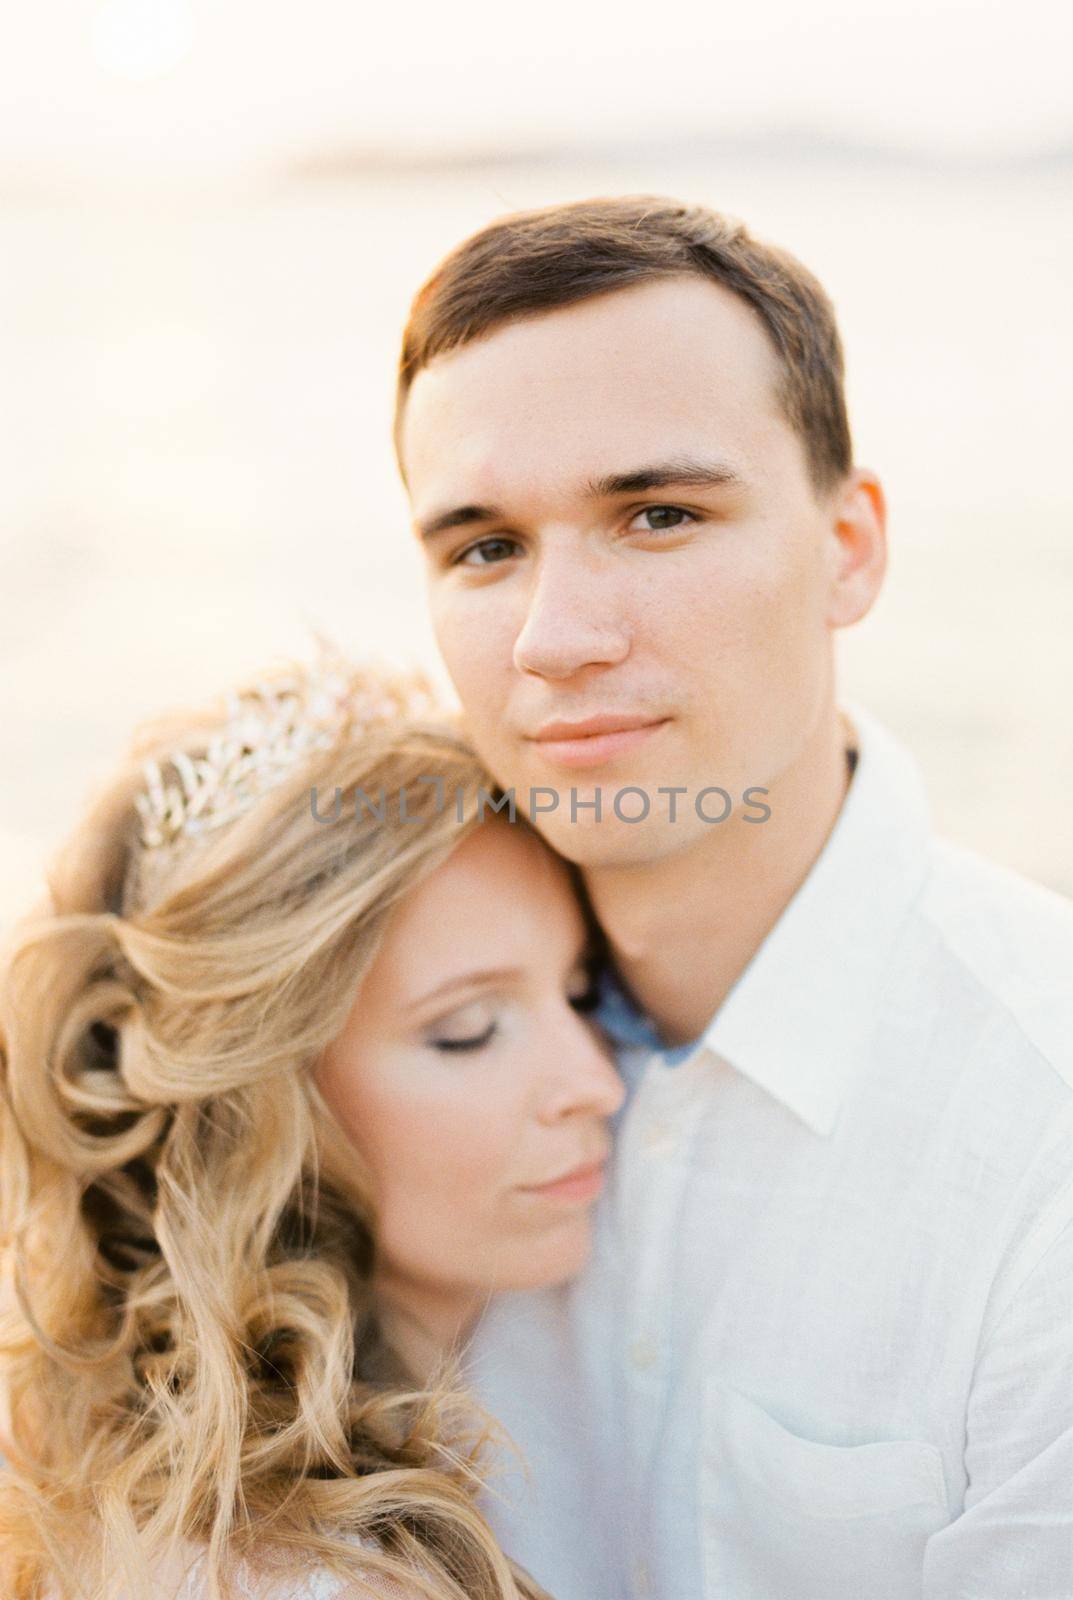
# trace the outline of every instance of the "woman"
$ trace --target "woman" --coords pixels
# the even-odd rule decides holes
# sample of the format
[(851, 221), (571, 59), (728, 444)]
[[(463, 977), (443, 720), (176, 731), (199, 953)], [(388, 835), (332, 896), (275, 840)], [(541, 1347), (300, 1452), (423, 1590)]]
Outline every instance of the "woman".
[(592, 941), (567, 871), (527, 826), (481, 810), (488, 780), (463, 740), (430, 717), (420, 685), (341, 668), (277, 680), (232, 699), (226, 717), (161, 723), (104, 795), (50, 876), (51, 904), (20, 930), (0, 987), (4, 1099), (0, 1169), (5, 1276), (0, 1431), (9, 1466), (0, 1482), (0, 1591), (7, 1600), (151, 1600), (236, 1594), (281, 1600), (369, 1595), (444, 1600), (511, 1600), (540, 1591), (502, 1555), (474, 1505), (486, 1433), (442, 1376), (491, 1292), (563, 1281), (581, 1265), (621, 1084), (590, 1021)]

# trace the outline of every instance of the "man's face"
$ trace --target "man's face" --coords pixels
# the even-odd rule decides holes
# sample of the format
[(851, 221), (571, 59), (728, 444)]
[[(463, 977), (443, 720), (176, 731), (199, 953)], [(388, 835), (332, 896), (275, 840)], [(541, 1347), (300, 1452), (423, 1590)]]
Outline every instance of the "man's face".
[[(712, 829), (695, 811), (694, 795), (718, 785), (739, 805), (745, 788), (771, 785), (792, 764), (833, 694), (831, 636), (842, 547), (835, 497), (816, 496), (801, 441), (778, 408), (778, 360), (754, 312), (736, 296), (699, 276), (651, 282), (517, 322), (434, 361), (413, 382), (400, 443), (416, 527), (425, 540), (434, 630), (482, 758), (524, 809), (534, 788), (559, 791), (558, 810), (534, 818), (555, 849), (586, 866), (646, 860), (687, 847)], [(647, 822), (625, 823), (612, 814), (612, 798), (624, 786), (639, 786), (651, 799)], [(633, 729), (596, 737), (548, 726), (603, 718), (627, 721)], [(684, 786), (673, 826), (660, 786)], [(585, 804), (601, 789), (602, 824)], [(716, 818), (722, 803), (717, 795), (701, 803)], [(636, 796), (621, 803), (627, 815), (643, 810)]]

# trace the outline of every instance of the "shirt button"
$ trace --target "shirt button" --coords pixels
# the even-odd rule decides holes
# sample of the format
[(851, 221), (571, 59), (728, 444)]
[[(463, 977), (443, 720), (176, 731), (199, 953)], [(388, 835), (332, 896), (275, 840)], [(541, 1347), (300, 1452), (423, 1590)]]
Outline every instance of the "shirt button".
[(631, 1347), (630, 1354), (633, 1366), (640, 1370), (650, 1369), (657, 1361), (657, 1349), (653, 1341), (649, 1338), (641, 1337), (634, 1341)]
[(672, 1152), (675, 1143), (674, 1136), (670, 1128), (664, 1121), (653, 1121), (645, 1131), (643, 1142), (646, 1153), (654, 1157), (666, 1156)]

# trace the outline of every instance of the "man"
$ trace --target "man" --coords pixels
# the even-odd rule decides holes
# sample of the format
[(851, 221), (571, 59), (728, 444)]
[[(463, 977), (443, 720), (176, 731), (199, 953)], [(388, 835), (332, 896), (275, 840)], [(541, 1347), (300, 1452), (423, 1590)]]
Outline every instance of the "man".
[(797, 262), (711, 212), (657, 199), (595, 201), (507, 218), (457, 248), (419, 293), (405, 334), (395, 438), (428, 568), (436, 635), (483, 758), (555, 847), (579, 865), (618, 977), (604, 1007), (632, 1085), (591, 1267), (567, 1292), (504, 1297), (484, 1322), (473, 1357), (473, 1378), (520, 1446), (531, 1474), (489, 1505), (506, 1547), (562, 1600), (829, 1600), (847, 1596), (1049, 1600), (1073, 1591), (1073, 914), (1060, 899), (932, 838), (914, 761), (873, 717), (837, 706), (833, 635), (868, 612), (884, 577), (884, 503), (876, 477), (853, 465), (834, 315), (820, 286)]

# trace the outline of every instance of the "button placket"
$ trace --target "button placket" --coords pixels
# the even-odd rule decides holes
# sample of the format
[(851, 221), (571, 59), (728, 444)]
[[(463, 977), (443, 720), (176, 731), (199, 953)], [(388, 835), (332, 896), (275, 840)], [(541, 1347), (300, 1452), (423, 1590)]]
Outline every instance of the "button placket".
[(671, 1308), (670, 1286), (666, 1280), (673, 1253), (669, 1248), (688, 1178), (688, 1163), (654, 1160), (654, 1152), (678, 1143), (672, 1131), (682, 1125), (683, 1091), (688, 1087), (674, 1076), (682, 1069), (651, 1065), (634, 1111), (638, 1121), (626, 1155), (624, 1223), (628, 1230), (633, 1277), (626, 1290), (628, 1297), (623, 1309), (624, 1356), (629, 1380), (626, 1386), (634, 1446), (633, 1463), (639, 1493), (660, 1423), (667, 1376), (665, 1359)]
[(664, 1117), (653, 1117), (644, 1131), (642, 1142), (643, 1149), (650, 1159), (656, 1159), (670, 1155), (676, 1147), (676, 1141), (671, 1123)]

